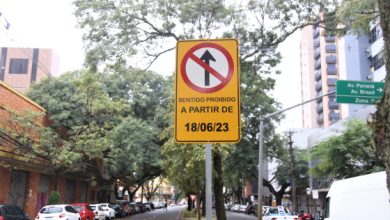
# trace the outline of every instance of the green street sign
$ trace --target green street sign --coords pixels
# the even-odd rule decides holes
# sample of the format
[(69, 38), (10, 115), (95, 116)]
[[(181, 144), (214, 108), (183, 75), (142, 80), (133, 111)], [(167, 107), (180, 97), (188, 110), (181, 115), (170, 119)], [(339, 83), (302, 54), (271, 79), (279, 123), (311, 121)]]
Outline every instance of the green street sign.
[(336, 102), (339, 103), (363, 104), (374, 104), (378, 102), (383, 95), (384, 82), (375, 82), (355, 81), (341, 80), (337, 80), (336, 85)]

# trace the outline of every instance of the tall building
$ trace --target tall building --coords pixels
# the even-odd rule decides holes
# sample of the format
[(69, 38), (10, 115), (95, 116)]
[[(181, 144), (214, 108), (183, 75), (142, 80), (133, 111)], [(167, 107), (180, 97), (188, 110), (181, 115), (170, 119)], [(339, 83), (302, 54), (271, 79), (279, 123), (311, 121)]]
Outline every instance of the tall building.
[(301, 60), (301, 74), (302, 100), (307, 100), (327, 94), (331, 94), (303, 106), (302, 109), (302, 126), (305, 128), (325, 128), (346, 117), (362, 107), (362, 105), (349, 105), (336, 103), (335, 90), (336, 92), (336, 83), (337, 79), (348, 80), (365, 81), (370, 80), (370, 63), (367, 52), (367, 48), (369, 48), (369, 39), (365, 36), (345, 35), (347, 36), (339, 37), (325, 34), (324, 29), (317, 26), (307, 26), (302, 31), (302, 35), (300, 44)]
[(49, 75), (57, 75), (59, 70), (59, 60), (58, 56), (54, 53), (52, 49), (26, 48), (12, 48), (2, 47), (0, 53), (0, 81), (4, 82), (20, 92), (25, 93), (33, 83), (37, 82)]
[(384, 80), (386, 75), (386, 71), (384, 63), (384, 56), (383, 51), (384, 43), (383, 39), (382, 30), (380, 26), (379, 21), (374, 21), (370, 26), (370, 36), (369, 41), (370, 45), (366, 49), (366, 51), (365, 51), (370, 62), (370, 78), (374, 81), (382, 81)]

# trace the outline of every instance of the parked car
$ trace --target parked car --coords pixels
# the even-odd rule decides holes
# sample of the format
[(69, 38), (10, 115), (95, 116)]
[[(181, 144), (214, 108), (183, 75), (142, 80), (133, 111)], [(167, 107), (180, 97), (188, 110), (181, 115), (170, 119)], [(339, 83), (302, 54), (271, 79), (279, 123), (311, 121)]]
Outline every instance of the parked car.
[(128, 216), (135, 213), (134, 209), (130, 206), (130, 203), (126, 200), (117, 200), (116, 203), (121, 206), (125, 213), (125, 216)]
[(236, 212), (240, 211), (239, 210), (240, 204), (235, 204), (235, 205), (231, 207), (231, 211)]
[(153, 202), (155, 209), (165, 208), (164, 207), (164, 203), (162, 202)]
[(72, 206), (62, 204), (64, 205), (52, 205), (44, 206), (37, 214), (35, 218), (35, 220), (42, 220), (46, 219), (55, 220), (65, 220), (63, 219), (72, 220), (81, 220), (81, 217), (78, 211), (75, 210)]
[(245, 214), (249, 215), (254, 214), (252, 215), (256, 215), (255, 210), (256, 209), (259, 207), (256, 205), (248, 205), (245, 211)]
[(93, 220), (95, 219), (95, 215), (93, 210), (90, 206), (89, 204), (85, 203), (76, 203), (74, 204), (70, 204), (75, 210), (79, 212), (81, 219), (82, 220)]
[(238, 209), (238, 212), (242, 213), (246, 213), (245, 212), (248, 206), (246, 205), (240, 205)]
[(23, 210), (18, 207), (18, 206), (6, 204), (0, 204), (0, 220), (29, 220), (28, 216), (23, 212)]
[(95, 220), (105, 220), (106, 218), (106, 216), (103, 210), (102, 206), (93, 204), (92, 204), (89, 206), (93, 209), (95, 216)]
[(137, 203), (129, 203), (129, 207), (131, 210), (131, 214), (141, 213), (140, 208), (135, 204)]
[(96, 205), (101, 205), (106, 216), (106, 219), (110, 219), (115, 218), (115, 210), (110, 207), (109, 208), (109, 203), (100, 203)]
[(119, 204), (112, 204), (108, 205), (111, 206), (109, 207), (115, 210), (115, 217), (123, 217), (127, 215), (126, 210)]
[(151, 205), (152, 206), (151, 204), (153, 203), (146, 202), (142, 204), (145, 206), (145, 207), (147, 211), (151, 211), (152, 209)]
[(147, 207), (145, 206), (146, 205), (140, 202), (136, 202), (136, 204), (139, 208), (141, 213), (143, 213), (147, 211)]
[(287, 208), (286, 208), (282, 206), (277, 206), (279, 207), (271, 207), (266, 209), (263, 214), (263, 220), (299, 220), (299, 217), (296, 215), (292, 215)]

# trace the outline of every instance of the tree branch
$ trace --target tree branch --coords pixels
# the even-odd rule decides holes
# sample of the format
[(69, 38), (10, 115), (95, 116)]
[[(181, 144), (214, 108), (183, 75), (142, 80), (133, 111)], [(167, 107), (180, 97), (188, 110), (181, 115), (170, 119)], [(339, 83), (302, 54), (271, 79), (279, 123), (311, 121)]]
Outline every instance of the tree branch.
[(153, 59), (143, 71), (144, 71), (144, 72), (148, 70), (153, 63), (163, 54), (173, 50), (177, 47), (173, 47), (168, 49), (167, 49), (163, 51), (159, 52), (155, 54), (151, 54), (147, 52), (145, 52), (147, 56), (154, 57)]

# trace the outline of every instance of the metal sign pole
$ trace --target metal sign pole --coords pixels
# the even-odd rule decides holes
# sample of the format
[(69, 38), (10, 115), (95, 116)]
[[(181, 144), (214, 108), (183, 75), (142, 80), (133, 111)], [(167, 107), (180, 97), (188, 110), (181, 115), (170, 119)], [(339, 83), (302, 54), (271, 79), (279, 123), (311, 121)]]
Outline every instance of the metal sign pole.
[(263, 129), (264, 127), (262, 118), (260, 118), (259, 131), (259, 153), (258, 176), (258, 220), (262, 220), (262, 210), (263, 198), (262, 200), (263, 194), (263, 174), (262, 176), (263, 170)]
[(211, 144), (206, 144), (206, 159), (205, 164), (206, 164), (205, 168), (206, 178), (206, 220), (212, 220), (212, 151)]

